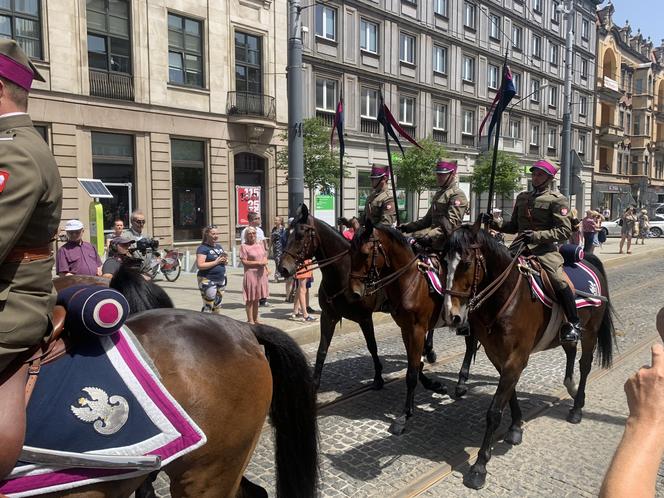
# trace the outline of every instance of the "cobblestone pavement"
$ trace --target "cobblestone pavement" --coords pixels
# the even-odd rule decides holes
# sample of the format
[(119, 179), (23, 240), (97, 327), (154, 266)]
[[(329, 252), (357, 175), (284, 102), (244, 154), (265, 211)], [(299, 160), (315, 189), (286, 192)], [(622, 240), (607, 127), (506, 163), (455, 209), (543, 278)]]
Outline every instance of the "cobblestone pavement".
[[(405, 387), (402, 380), (389, 384), (380, 392), (370, 391), (321, 409), (319, 419), (321, 446), (321, 496), (402, 496), (405, 488), (437, 466), (456, 466), (470, 455), (473, 462), (485, 428), (485, 413), (496, 386), (496, 372), (481, 352), (471, 370), (470, 390), (465, 399), (455, 400), (418, 389), (416, 397), (417, 411), (403, 436), (389, 435), (388, 426), (404, 405)], [(536, 412), (554, 403), (554, 407), (536, 416), (525, 428), (523, 445), (514, 448), (498, 443), (489, 466), (487, 487), (478, 493), (463, 488), (462, 477), (468, 466), (463, 464), (427, 492), (424, 496), (581, 496), (596, 495), (601, 479), (621, 434), (626, 412), (622, 385), (627, 376), (649, 360), (647, 347), (607, 375), (588, 385), (584, 422), (574, 427), (563, 420), (572, 400), (556, 403), (563, 387), (564, 355), (561, 349), (533, 355), (518, 385), (518, 395), (524, 414)], [(626, 352), (649, 339), (655, 340), (654, 317), (662, 303), (646, 296), (662, 296), (664, 282), (652, 277), (664, 271), (664, 257), (609, 269), (610, 287), (618, 317), (617, 355)], [(328, 401), (349, 393), (372, 378), (371, 363), (357, 335), (337, 337), (323, 374), (320, 399)], [(270, 431), (266, 430), (246, 475), (273, 493), (273, 449)], [(405, 369), (404, 350), (398, 330), (392, 324), (379, 327), (379, 350), (388, 373)], [(458, 357), (434, 365), (428, 370), (452, 388), (462, 359)], [(441, 330), (436, 339), (436, 348), (440, 357), (463, 352), (463, 341)], [(310, 355), (316, 350), (313, 345), (305, 348)], [(508, 414), (503, 420), (503, 430), (509, 422)]]

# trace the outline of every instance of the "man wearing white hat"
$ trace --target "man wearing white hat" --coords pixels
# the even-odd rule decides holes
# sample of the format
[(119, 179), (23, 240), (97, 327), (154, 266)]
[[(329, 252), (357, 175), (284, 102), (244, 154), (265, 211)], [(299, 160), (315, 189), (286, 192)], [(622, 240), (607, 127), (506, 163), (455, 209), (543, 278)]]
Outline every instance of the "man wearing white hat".
[(56, 257), (56, 271), (59, 276), (72, 275), (82, 275), (101, 276), (102, 262), (94, 246), (81, 238), (84, 231), (84, 226), (77, 218), (66, 222), (65, 229), (68, 240), (63, 246), (59, 248)]

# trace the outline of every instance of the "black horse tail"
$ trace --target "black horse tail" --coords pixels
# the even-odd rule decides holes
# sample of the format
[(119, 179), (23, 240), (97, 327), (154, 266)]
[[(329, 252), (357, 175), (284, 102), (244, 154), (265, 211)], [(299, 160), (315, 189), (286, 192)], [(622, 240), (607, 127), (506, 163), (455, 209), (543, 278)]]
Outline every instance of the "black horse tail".
[(615, 335), (614, 318), (615, 312), (609, 297), (609, 291), (607, 278), (605, 269), (603, 264), (599, 258), (593, 254), (586, 254), (583, 259), (588, 262), (600, 272), (604, 279), (605, 295), (607, 301), (601, 323), (598, 332), (597, 343), (598, 353), (597, 362), (603, 368), (611, 368), (613, 357), (613, 346), (615, 342)]
[(301, 349), (292, 338), (280, 330), (268, 326), (258, 325), (251, 328), (264, 349), (273, 375), (273, 396), (270, 411), (270, 417), (275, 428), (277, 480), (277, 496), (284, 498), (310, 498), (315, 496), (319, 472), (318, 457), (318, 434), (316, 416), (316, 403), (315, 390), (310, 367)]

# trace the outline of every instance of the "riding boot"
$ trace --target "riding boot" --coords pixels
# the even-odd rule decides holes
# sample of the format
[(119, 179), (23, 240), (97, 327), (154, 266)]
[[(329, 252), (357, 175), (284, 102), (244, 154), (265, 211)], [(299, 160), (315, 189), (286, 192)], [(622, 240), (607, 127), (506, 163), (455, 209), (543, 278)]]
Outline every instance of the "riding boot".
[(577, 312), (574, 294), (569, 286), (568, 286), (563, 289), (557, 290), (556, 294), (568, 321), (561, 327), (560, 338), (561, 342), (577, 342), (581, 337), (581, 327), (579, 318)]

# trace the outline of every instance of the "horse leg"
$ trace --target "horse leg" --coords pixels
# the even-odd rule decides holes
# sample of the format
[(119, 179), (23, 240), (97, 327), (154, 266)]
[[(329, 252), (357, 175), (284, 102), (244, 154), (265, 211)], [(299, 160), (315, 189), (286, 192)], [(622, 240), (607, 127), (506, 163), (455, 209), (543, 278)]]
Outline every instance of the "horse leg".
[(420, 381), (425, 389), (433, 391), (439, 394), (447, 394), (447, 389), (445, 385), (438, 381), (434, 381), (426, 376), (423, 371), (424, 364), (421, 360), (418, 376)]
[(260, 486), (250, 481), (245, 477), (243, 476), (240, 484), (240, 488), (235, 498), (268, 498), (268, 494), (266, 490)]
[(498, 387), (487, 412), (486, 418), (487, 426), (483, 441), (476, 462), (471, 467), (469, 472), (464, 478), (464, 484), (468, 487), (474, 489), (480, 489), (484, 486), (486, 479), (486, 466), (492, 455), (492, 447), (494, 434), (501, 422), (503, 410), (512, 396), (516, 396), (515, 391), (515, 387), (521, 372), (526, 364), (515, 365), (508, 361), (502, 367)]
[(402, 337), (406, 348), (408, 363), (406, 377), (407, 393), (405, 406), (401, 415), (393, 421), (388, 431), (395, 435), (400, 435), (404, 432), (407, 419), (412, 416), (414, 409), (414, 392), (417, 385), (418, 377), (421, 367), (421, 353), (423, 350), (425, 329), (414, 327), (408, 331), (402, 328)]
[(384, 382), (382, 375), (383, 367), (378, 354), (373, 322), (370, 315), (368, 319), (363, 320), (359, 323), (366, 342), (367, 347), (371, 355), (373, 362), (375, 372), (372, 387), (373, 390), (378, 390), (382, 389)]
[(333, 319), (329, 313), (323, 308), (320, 319), (320, 336), (319, 345), (316, 357), (316, 361), (313, 375), (313, 379), (315, 391), (318, 391), (320, 385), (320, 381), (324, 364), (338, 319)]
[(477, 351), (478, 345), (478, 340), (472, 335), (465, 336), (466, 349), (461, 369), (460, 370), (457, 384), (455, 390), (455, 396), (459, 398), (463, 397), (467, 392), (466, 382), (468, 381), (469, 375), (470, 363)]
[(585, 404), (585, 390), (588, 376), (592, 367), (594, 344), (588, 345), (584, 343), (582, 349), (582, 354), (579, 362), (580, 372), (580, 377), (578, 389), (574, 398), (574, 405), (570, 410), (567, 417), (567, 421), (574, 424), (580, 423), (582, 419), (582, 409)]
[(566, 355), (566, 367), (564, 380), (564, 384), (570, 397), (575, 398), (578, 391), (578, 385), (574, 381), (574, 362), (576, 357), (577, 349), (576, 343), (572, 344), (570, 343), (566, 343), (562, 345)]
[(514, 390), (510, 399), (509, 402), (511, 414), (511, 424), (504, 438), (504, 442), (513, 445), (517, 445), (521, 444), (523, 431), (522, 424), (523, 422), (521, 409), (517, 397), (516, 390)]
[(437, 355), (433, 347), (434, 329), (430, 329), (427, 334), (424, 347), (423, 356), (425, 356), (428, 363), (431, 364), (435, 363), (437, 359)]

